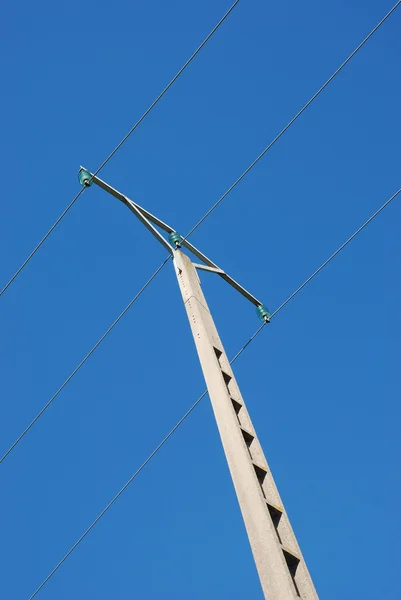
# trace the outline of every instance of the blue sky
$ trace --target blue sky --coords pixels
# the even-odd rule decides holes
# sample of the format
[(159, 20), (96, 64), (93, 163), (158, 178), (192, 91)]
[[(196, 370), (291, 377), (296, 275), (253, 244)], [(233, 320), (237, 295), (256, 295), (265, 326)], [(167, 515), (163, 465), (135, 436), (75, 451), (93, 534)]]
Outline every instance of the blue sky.
[[(400, 198), (391, 205), (265, 329), (236, 363), (235, 372), (320, 597), (326, 600), (397, 600), (400, 596), (400, 375)], [(2, 201), (0, 222), (1, 284), (6, 282), (79, 189), (76, 174), (80, 163), (94, 171), (230, 6), (230, 1), (71, 2), (13, 3), (3, 7), (0, 61), (3, 85), (1, 120)], [(23, 441), (1, 466), (1, 599), (26, 600), (73, 543), (205, 388), (172, 268), (168, 265)], [(393, 5), (376, 1), (282, 3), (243, 0), (177, 83), (102, 172), (102, 177), (185, 234), (224, 192)], [(192, 237), (193, 242), (273, 310), (400, 186), (400, 12), (399, 8), (331, 85)], [(211, 410), (207, 397), (39, 594), (43, 600), (140, 598), (178, 600), (263, 598)], [(68, 215), (1, 300), (1, 448), (4, 452), (164, 259), (164, 251), (119, 202), (94, 187), (84, 193)], [(204, 274), (202, 284), (229, 356), (233, 356), (259, 325), (253, 307), (218, 278)]]

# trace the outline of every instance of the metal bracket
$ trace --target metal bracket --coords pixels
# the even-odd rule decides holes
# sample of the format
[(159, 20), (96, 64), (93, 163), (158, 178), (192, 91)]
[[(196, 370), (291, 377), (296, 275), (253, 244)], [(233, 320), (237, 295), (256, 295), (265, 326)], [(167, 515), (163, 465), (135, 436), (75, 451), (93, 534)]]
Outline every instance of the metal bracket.
[(218, 268), (208, 266), (204, 264), (201, 264), (193, 263), (194, 267), (197, 269), (211, 272), (216, 273), (220, 275), (225, 274), (223, 273), (225, 272)]
[[(79, 168), (88, 172), (92, 178), (92, 182), (125, 204), (135, 215), (141, 222), (163, 246), (169, 252), (171, 256), (174, 256), (174, 251), (167, 241), (154, 226), (155, 225), (164, 231), (169, 234), (177, 231), (165, 223), (148, 211), (130, 199), (96, 176), (92, 174), (83, 167)], [(187, 240), (182, 238), (181, 245), (186, 248), (199, 259), (201, 260), (203, 264), (195, 264), (196, 268), (218, 274), (221, 277), (255, 306), (260, 307), (264, 305), (260, 301), (233, 279), (223, 270), (214, 263)]]

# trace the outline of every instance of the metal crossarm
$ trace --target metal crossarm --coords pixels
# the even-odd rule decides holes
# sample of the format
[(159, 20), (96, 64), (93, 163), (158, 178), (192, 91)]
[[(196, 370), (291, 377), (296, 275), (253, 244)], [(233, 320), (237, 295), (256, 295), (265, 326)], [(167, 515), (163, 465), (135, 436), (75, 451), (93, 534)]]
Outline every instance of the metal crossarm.
[[(167, 241), (157, 230), (153, 225), (155, 225), (170, 235), (178, 232), (160, 219), (95, 175), (92, 174), (83, 167), (81, 167), (81, 171), (86, 171), (91, 178), (92, 182), (125, 204), (173, 257), (173, 250)], [(196, 268), (212, 272), (217, 274), (255, 306), (259, 307), (263, 306), (262, 302), (258, 299), (242, 286), (186, 239), (181, 237), (180, 244), (186, 248), (200, 260), (205, 264), (203, 265), (195, 264)]]

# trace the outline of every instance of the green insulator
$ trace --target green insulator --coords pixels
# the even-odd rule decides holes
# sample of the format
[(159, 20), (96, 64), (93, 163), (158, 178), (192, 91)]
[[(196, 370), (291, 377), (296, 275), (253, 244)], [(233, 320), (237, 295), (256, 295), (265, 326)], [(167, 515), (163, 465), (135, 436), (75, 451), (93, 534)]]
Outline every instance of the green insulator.
[(271, 322), (270, 321), (271, 314), (265, 305), (259, 305), (256, 310), (257, 314), (261, 321), (267, 322)]
[(171, 245), (175, 248), (181, 247), (182, 238), (178, 232), (173, 232), (169, 234), (169, 240)]
[(92, 185), (92, 175), (88, 171), (84, 169), (80, 169), (78, 173), (78, 175), (79, 183), (83, 186), (87, 187), (91, 185)]

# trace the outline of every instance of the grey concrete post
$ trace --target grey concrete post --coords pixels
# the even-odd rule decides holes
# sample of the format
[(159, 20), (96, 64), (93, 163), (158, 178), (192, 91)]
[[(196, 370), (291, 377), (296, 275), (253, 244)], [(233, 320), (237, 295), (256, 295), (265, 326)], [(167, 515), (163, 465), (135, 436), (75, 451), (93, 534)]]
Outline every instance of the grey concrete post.
[(177, 249), (174, 253), (174, 264), (179, 284), (223, 446), (247, 532), (265, 598), (269, 600), (319, 600), (278, 492), (220, 339), (202, 291), (196, 270), (189, 258)]

